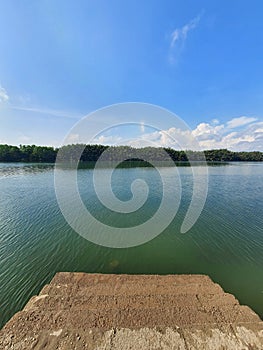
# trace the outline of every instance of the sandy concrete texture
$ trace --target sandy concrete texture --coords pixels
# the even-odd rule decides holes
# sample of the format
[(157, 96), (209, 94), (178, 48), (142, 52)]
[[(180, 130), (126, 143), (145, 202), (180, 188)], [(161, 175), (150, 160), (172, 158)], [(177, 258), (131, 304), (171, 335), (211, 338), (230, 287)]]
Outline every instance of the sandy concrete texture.
[(126, 350), (163, 349), (200, 350), (204, 349), (213, 350), (240, 350), (263, 349), (263, 323), (257, 314), (246, 306), (241, 306), (234, 296), (225, 292), (206, 275), (124, 275), (102, 274), (68, 273), (57, 273), (51, 282), (43, 288), (39, 295), (31, 298), (23, 310), (14, 315), (0, 332), (0, 349), (36, 349), (64, 350), (79, 349), (102, 350), (115, 349)]

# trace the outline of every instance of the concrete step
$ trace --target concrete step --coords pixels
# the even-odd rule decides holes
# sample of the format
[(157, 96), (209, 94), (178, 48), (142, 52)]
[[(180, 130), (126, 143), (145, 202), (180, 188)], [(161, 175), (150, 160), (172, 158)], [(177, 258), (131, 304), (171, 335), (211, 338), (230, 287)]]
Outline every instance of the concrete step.
[(164, 276), (150, 275), (113, 275), (70, 273), (58, 273), (49, 285), (45, 286), (39, 295), (31, 298), (23, 310), (15, 315), (0, 332), (0, 349), (32, 349), (36, 350), (51, 349), (64, 350), (68, 349), (115, 350), (174, 349), (186, 350), (193, 349), (219, 349), (241, 349), (263, 349), (263, 324), (259, 317), (248, 307), (239, 305), (238, 301), (230, 294), (225, 293), (220, 286), (212, 282), (209, 277), (200, 275), (170, 275)]
[(172, 276), (174, 275), (160, 276), (160, 280), (154, 276), (142, 275), (140, 280), (138, 276), (128, 275), (111, 275), (89, 274), (90, 278), (87, 278), (86, 274), (79, 273), (66, 275), (62, 273), (61, 274), (57, 274), (50, 284), (44, 287), (40, 294), (43, 295), (47, 294), (51, 296), (60, 295), (72, 295), (76, 296), (93, 295), (95, 290), (97, 295), (103, 296), (108, 295), (116, 296), (121, 295), (161, 295), (189, 294), (193, 295), (202, 294), (224, 294), (224, 292), (220, 286), (212, 282), (207, 276), (197, 275), (190, 275), (188, 282), (184, 275)]
[(165, 307), (167, 304), (171, 307), (189, 306), (199, 308), (211, 309), (215, 307), (231, 305), (238, 305), (238, 301), (230, 294), (224, 294), (219, 298), (213, 295), (201, 294), (196, 295), (194, 294), (178, 294), (170, 295), (172, 294), (150, 295), (102, 295), (76, 294), (73, 300), (72, 295), (62, 293), (58, 295), (40, 294), (42, 295), (32, 297), (25, 307), (24, 311), (41, 308), (46, 311), (50, 310), (54, 310), (54, 308), (67, 309), (71, 308), (85, 310), (91, 309), (92, 310), (98, 308), (102, 310), (107, 309), (119, 309), (126, 308), (130, 309), (151, 308), (158, 308)]
[(215, 284), (208, 276), (204, 275), (190, 275), (148, 275), (114, 274), (100, 274), (96, 273), (90, 274), (78, 272), (66, 273), (61, 272), (56, 274), (49, 285), (53, 285), (68, 284), (81, 286), (102, 284), (113, 285), (120, 282), (126, 285), (133, 284), (148, 284), (146, 283), (155, 284), (171, 284), (171, 282), (174, 284), (184, 285), (195, 284)]

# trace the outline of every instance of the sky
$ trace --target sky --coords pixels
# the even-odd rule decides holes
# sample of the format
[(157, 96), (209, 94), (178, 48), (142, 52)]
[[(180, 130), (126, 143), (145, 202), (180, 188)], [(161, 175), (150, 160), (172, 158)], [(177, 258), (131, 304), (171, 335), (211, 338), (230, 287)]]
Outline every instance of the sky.
[[(76, 1), (66, 0), (2, 0), (0, 15), (0, 143), (15, 144), (33, 144), (59, 146), (71, 128), (86, 115), (96, 110), (112, 104), (128, 102), (142, 102), (156, 105), (169, 110), (184, 120), (191, 130), (191, 135), (198, 140), (201, 148), (227, 148), (240, 151), (263, 150), (263, 2), (259, 0), (246, 1), (242, 0), (159, 0), (80, 0)], [(175, 123), (156, 132), (145, 131), (144, 139), (156, 137), (163, 146), (174, 146), (161, 136), (165, 133), (174, 137), (181, 132)], [(124, 142), (124, 136), (120, 135), (99, 135), (98, 140), (104, 143)]]

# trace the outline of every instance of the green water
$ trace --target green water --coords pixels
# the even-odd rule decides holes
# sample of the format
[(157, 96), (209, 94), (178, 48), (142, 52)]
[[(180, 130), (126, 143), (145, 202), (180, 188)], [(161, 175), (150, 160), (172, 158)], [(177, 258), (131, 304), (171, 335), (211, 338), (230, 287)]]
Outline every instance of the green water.
[[(171, 273), (200, 273), (207, 274), (227, 291), (234, 294), (241, 303), (249, 305), (263, 318), (263, 163), (234, 163), (223, 166), (209, 167), (209, 190), (205, 207), (195, 226), (186, 234), (179, 234), (180, 227), (190, 202), (192, 185), (191, 169), (187, 166), (178, 168), (183, 188), (181, 205), (176, 217), (163, 233), (148, 243), (134, 248), (116, 249), (98, 246), (87, 241), (72, 230), (62, 216), (55, 197), (53, 171), (52, 165), (28, 164), (0, 164), (0, 327), (16, 312), (21, 309), (32, 295), (39, 293), (44, 284), (48, 283), (57, 271), (83, 271), (87, 272), (164, 274)], [(131, 197), (130, 182), (137, 178), (144, 178), (149, 184), (149, 196), (142, 210), (136, 212), (136, 217), (129, 215), (120, 215), (107, 211), (97, 199), (93, 187), (87, 185), (92, 178), (92, 169), (78, 169), (79, 188), (83, 200), (94, 216), (103, 221), (123, 227), (141, 223), (145, 217), (153, 215), (160, 203), (161, 193), (160, 179), (153, 168), (141, 168), (121, 168), (116, 170), (113, 177), (113, 188), (118, 198), (125, 200)]]

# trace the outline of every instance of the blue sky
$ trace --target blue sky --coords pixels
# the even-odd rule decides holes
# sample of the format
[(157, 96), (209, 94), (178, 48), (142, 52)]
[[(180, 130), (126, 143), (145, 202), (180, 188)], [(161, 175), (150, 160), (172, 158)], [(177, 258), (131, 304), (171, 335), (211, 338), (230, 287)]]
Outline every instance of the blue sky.
[[(226, 146), (231, 149), (244, 150), (263, 150), (263, 3), (259, 0), (246, 1), (206, 0), (165, 0), (161, 1), (147, 0), (78, 1), (60, 0), (10, 0), (1, 2), (0, 27), (0, 143), (19, 144), (44, 144), (58, 146), (71, 127), (83, 116), (99, 108), (116, 103), (133, 101), (151, 103), (167, 108), (181, 117), (190, 127), (203, 148), (217, 148)], [(172, 125), (167, 132), (173, 131)]]

